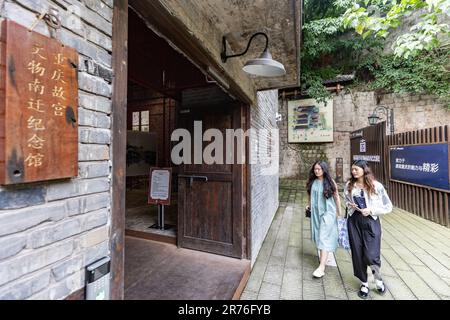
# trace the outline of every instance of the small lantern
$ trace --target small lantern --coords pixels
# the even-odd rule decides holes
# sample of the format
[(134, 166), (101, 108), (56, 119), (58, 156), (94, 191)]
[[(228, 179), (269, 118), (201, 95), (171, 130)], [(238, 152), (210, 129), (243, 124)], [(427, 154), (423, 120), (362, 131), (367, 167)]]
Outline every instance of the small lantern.
[(381, 117), (378, 117), (375, 113), (375, 112), (370, 116), (368, 118), (369, 124), (372, 125), (376, 125), (377, 123), (380, 118)]

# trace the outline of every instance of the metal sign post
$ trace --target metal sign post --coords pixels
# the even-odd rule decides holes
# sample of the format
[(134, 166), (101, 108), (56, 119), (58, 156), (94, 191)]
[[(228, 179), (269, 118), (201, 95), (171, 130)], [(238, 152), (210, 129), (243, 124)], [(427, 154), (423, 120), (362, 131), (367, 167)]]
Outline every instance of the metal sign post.
[(165, 223), (164, 211), (165, 207), (163, 204), (158, 204), (158, 222), (150, 226), (149, 228), (152, 228), (162, 230), (166, 230), (170, 229), (174, 227), (174, 225), (166, 224)]

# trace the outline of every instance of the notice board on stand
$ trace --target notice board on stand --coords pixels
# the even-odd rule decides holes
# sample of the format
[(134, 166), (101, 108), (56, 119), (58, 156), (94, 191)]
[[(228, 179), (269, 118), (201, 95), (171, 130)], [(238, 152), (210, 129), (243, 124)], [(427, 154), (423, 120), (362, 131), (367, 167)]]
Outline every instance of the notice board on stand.
[(6, 20), (1, 22), (0, 39), (0, 185), (6, 185), (74, 177), (78, 175), (78, 87), (77, 76), (78, 54), (75, 49), (65, 46), (58, 41), (28, 29), (12, 21)]
[(155, 167), (150, 169), (149, 190), (148, 203), (153, 204), (170, 205), (171, 189), (171, 175), (172, 171), (171, 168), (159, 168)]

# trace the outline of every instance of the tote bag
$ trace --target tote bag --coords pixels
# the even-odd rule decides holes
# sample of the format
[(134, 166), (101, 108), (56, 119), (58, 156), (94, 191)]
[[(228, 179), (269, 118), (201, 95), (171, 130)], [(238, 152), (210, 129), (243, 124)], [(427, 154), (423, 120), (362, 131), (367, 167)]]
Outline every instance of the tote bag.
[(344, 249), (346, 250), (350, 250), (350, 246), (348, 233), (347, 220), (347, 209), (346, 212), (345, 218), (339, 218), (338, 221), (338, 245)]

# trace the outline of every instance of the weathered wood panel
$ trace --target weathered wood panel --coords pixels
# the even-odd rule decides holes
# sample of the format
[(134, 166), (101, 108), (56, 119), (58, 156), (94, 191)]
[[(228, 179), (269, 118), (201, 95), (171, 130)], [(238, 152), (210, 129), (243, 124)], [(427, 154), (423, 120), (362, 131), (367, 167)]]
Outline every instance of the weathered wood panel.
[[(368, 161), (370, 167), (377, 180), (386, 185), (387, 180), (386, 179), (388, 162), (386, 162), (386, 134), (385, 136), (386, 129), (386, 125), (384, 121), (376, 125), (364, 128), (353, 132), (353, 135), (361, 131), (362, 136), (359, 134), (351, 139), (351, 145), (350, 164), (359, 156), (365, 157), (370, 156), (378, 156), (380, 161)], [(360, 142), (362, 138), (366, 141), (366, 152), (360, 152)]]
[(0, 86), (0, 184), (13, 184), (73, 177), (78, 174), (78, 127), (77, 123), (78, 113), (78, 83), (77, 74), (78, 54), (76, 50), (63, 45), (56, 40), (31, 31), (14, 22), (5, 19), (2, 23), (1, 69)]
[[(178, 240), (179, 246), (199, 250), (240, 258), (244, 257), (243, 249), (244, 199), (243, 182), (244, 176), (243, 172), (244, 166), (237, 164), (207, 164), (203, 162), (199, 164), (180, 166), (180, 174), (187, 176), (192, 175), (206, 177), (195, 179), (190, 182), (190, 178), (179, 176), (179, 196), (178, 207), (179, 213)], [(203, 126), (202, 132), (212, 128), (217, 128), (223, 132), (227, 129), (234, 129), (241, 128), (242, 110), (241, 106), (235, 103), (224, 106), (198, 107), (191, 107), (190, 112), (178, 114), (179, 125), (192, 133), (194, 132), (194, 121), (202, 121)]]
[(112, 200), (111, 237), (110, 241), (111, 255), (111, 299), (123, 299), (124, 295), (124, 266), (125, 226), (125, 179), (126, 161), (127, 97), (127, 87), (128, 79), (127, 75), (128, 55), (128, 50), (127, 46), (128, 38), (128, 0), (115, 0), (113, 14), (113, 66), (115, 77), (114, 76), (112, 103), (112, 142), (113, 157), (112, 172)]

